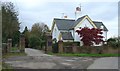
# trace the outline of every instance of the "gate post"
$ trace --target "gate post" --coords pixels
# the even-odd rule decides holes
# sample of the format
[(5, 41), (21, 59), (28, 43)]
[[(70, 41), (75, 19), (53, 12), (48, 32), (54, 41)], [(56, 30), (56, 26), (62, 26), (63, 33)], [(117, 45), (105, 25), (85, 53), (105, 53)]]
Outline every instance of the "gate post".
[(59, 53), (63, 53), (64, 52), (63, 49), (63, 41), (58, 41), (58, 49)]
[(7, 52), (10, 52), (10, 48), (12, 47), (12, 39), (8, 39), (7, 42)]
[(50, 32), (46, 32), (46, 51), (44, 52), (48, 52), (46, 53), (51, 52), (52, 52), (52, 36)]
[(25, 50), (25, 38), (23, 34), (21, 34), (20, 37), (20, 47), (19, 45), (20, 52), (24, 52)]

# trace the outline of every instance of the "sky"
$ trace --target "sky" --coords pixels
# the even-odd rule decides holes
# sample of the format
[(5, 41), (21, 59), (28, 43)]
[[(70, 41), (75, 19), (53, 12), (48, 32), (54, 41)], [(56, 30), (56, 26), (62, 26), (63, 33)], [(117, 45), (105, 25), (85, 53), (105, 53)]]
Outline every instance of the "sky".
[(28, 29), (32, 29), (31, 28), (34, 23), (43, 22), (48, 25), (48, 26), (51, 30), (53, 19), (56, 18), (60, 18), (62, 17), (62, 13), (63, 13), (68, 16), (68, 19), (75, 19), (75, 9), (80, 3), (82, 7), (80, 8), (82, 9), (80, 15), (80, 16), (87, 15), (94, 21), (99, 21), (103, 22), (103, 23), (107, 28), (109, 30), (108, 33), (108, 38), (117, 36), (118, 34), (118, 1), (120, 0), (113, 0), (115, 1), (111, 0), (107, 1), (108, 0), (83, 0), (85, 1), (80, 0), (76, 0), (72, 1), (68, 0), (2, 0), (4, 1), (8, 1), (8, 2), (10, 1), (14, 3), (16, 10), (18, 10), (19, 14), (19, 21), (21, 22), (20, 29), (21, 27), (20, 31), (23, 31), (25, 26), (29, 27), (28, 28)]

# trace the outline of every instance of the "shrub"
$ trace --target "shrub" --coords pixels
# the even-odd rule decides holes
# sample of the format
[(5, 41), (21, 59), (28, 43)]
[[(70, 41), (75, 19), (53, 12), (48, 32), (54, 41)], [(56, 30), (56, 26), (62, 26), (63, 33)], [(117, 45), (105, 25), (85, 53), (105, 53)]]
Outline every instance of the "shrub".
[(32, 48), (39, 48), (40, 46), (40, 42), (41, 44), (40, 38), (34, 35), (31, 35), (29, 39), (29, 46)]
[(116, 49), (117, 48), (120, 46), (120, 42), (118, 37), (116, 38), (110, 38), (107, 40), (108, 46), (109, 46)]

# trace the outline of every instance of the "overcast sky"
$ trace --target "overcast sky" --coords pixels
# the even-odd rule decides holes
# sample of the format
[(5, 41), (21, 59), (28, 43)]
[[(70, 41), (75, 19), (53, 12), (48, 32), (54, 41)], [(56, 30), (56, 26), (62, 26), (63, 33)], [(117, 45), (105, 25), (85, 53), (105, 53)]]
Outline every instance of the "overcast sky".
[(48, 0), (3, 0), (6, 1), (11, 1), (15, 4), (16, 8), (19, 12), (19, 19), (21, 23), (21, 27), (20, 31), (22, 31), (26, 25), (30, 30), (32, 26), (32, 25), (37, 22), (43, 22), (48, 25), (50, 29), (51, 29), (53, 18), (60, 18), (62, 17), (62, 13), (66, 13), (64, 14), (68, 16), (68, 18), (73, 19), (75, 18), (75, 13), (74, 15), (75, 9), (81, 2), (82, 10), (80, 15), (82, 15), (80, 16), (87, 15), (94, 21), (99, 21), (103, 22), (103, 24), (107, 27), (109, 31), (108, 32), (108, 38), (115, 36), (119, 35), (118, 34), (118, 1), (120, 0), (114, 0), (114, 3), (113, 0), (109, 0), (109, 2), (104, 0), (103, 1), (101, 0), (83, 0), (85, 1), (79, 0), (74, 0), (74, 3), (73, 1), (65, 0), (66, 1), (62, 0), (58, 1), (59, 0), (50, 0), (52, 1)]

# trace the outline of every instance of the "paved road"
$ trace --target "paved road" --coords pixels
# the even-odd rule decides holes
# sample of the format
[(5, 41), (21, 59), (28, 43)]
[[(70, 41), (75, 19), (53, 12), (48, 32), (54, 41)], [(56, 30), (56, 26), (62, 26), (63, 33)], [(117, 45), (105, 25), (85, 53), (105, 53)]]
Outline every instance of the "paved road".
[(36, 50), (37, 49), (26, 48), (25, 51), (28, 57), (29, 56), (53, 56), (51, 55), (45, 54), (44, 51)]
[[(118, 69), (118, 57), (103, 57), (105, 58), (100, 58), (94, 61), (94, 63), (90, 65), (87, 69)], [(120, 68), (120, 67), (119, 66), (119, 68)]]
[(45, 54), (44, 53), (43, 51), (33, 49), (27, 48), (26, 47), (25, 51), (27, 54), (27, 56), (23, 56), (13, 57), (3, 60), (6, 61), (4, 62), (9, 64), (15, 68), (20, 69), (18, 68), (22, 69), (21, 68), (25, 69), (23, 68), (30, 69), (85, 69), (90, 65), (91, 65), (96, 58), (86, 57), (63, 57), (53, 56)]

